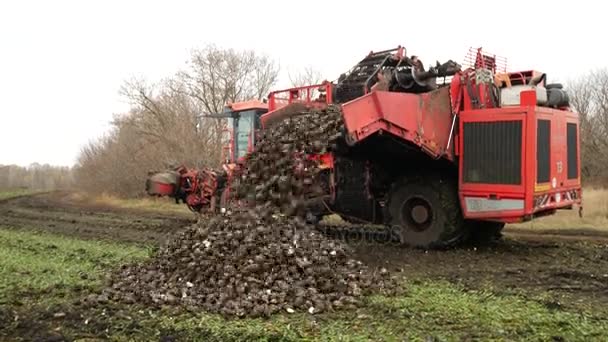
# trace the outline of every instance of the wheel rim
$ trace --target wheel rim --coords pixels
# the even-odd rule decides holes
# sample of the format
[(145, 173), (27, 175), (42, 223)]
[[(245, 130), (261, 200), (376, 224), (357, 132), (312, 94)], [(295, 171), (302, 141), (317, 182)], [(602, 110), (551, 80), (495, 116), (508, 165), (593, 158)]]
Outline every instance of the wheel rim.
[(431, 226), (433, 219), (433, 212), (431, 204), (425, 199), (421, 197), (412, 197), (407, 200), (404, 204), (402, 210), (403, 219), (407, 223), (409, 227), (415, 231), (421, 232), (427, 229)]

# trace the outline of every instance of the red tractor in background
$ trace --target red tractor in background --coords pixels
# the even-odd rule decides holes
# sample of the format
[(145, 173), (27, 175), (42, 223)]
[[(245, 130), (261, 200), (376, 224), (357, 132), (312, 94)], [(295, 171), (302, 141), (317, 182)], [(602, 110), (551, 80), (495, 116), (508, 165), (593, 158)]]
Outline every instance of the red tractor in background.
[(174, 197), (184, 201), (194, 211), (226, 209), (233, 171), (255, 147), (258, 129), (270, 129), (284, 118), (303, 109), (340, 105), (345, 128), (342, 133), (340, 150), (317, 156), (326, 176), (322, 180), (328, 193), (322, 198), (322, 205), (311, 205), (306, 218), (313, 222), (330, 213), (338, 214), (346, 220), (392, 226), (403, 245), (427, 248), (452, 246), (473, 236), (491, 238), (498, 236), (505, 223), (526, 221), (581, 204), (582, 195), (580, 178), (579, 115), (569, 110), (569, 96), (560, 84), (548, 84), (546, 74), (532, 70), (508, 72), (505, 60), (477, 49), (470, 50), (463, 66), (451, 61), (426, 69), (417, 56), (407, 56), (404, 47), (370, 53), (335, 82), (271, 92), (267, 103), (256, 101), (231, 104), (223, 115), (230, 118), (231, 138), (227, 147), (228, 159), (223, 171), (179, 169), (152, 175), (146, 184), (149, 195)]

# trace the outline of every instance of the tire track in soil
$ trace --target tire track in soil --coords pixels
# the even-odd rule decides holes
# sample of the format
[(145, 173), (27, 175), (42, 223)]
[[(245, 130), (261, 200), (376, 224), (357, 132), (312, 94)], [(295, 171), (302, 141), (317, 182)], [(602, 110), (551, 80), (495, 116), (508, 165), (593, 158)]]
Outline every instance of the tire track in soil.
[(583, 230), (576, 236), (577, 229), (566, 229), (562, 235), (559, 230), (537, 232), (515, 229), (506, 229), (502, 240), (487, 246), (471, 246), (439, 251), (429, 251), (404, 248), (387, 243), (383, 245), (373, 244), (359, 240), (350, 242), (358, 259), (369, 265), (382, 266), (392, 271), (401, 272), (405, 277), (415, 281), (436, 280), (445, 280), (472, 289), (490, 288), (497, 293), (518, 293), (528, 296), (550, 294), (557, 300), (543, 303), (553, 308), (562, 306), (579, 307), (590, 306), (603, 310), (608, 306), (608, 238), (605, 231)]
[(125, 209), (93, 204), (85, 201), (74, 200), (69, 192), (53, 192), (13, 198), (0, 203), (0, 225), (13, 229), (30, 229), (49, 232), (86, 239), (112, 240), (143, 244), (164, 242), (170, 236), (181, 229), (196, 222), (195, 215), (166, 214), (133, 209)]

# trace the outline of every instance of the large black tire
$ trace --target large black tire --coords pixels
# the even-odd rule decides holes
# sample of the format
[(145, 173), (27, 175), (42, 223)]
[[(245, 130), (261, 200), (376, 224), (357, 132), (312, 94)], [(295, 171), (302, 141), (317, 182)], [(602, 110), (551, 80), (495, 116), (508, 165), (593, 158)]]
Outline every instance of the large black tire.
[(496, 242), (502, 238), (502, 231), (506, 224), (502, 222), (484, 221), (471, 220), (464, 223), (469, 227), (471, 234), (471, 242), (475, 244), (486, 244)]
[(468, 230), (464, 223), (459, 201), (456, 182), (440, 176), (429, 176), (404, 179), (394, 184), (389, 194), (388, 210), (389, 224), (402, 245), (427, 249), (441, 249), (455, 246), (468, 238)]

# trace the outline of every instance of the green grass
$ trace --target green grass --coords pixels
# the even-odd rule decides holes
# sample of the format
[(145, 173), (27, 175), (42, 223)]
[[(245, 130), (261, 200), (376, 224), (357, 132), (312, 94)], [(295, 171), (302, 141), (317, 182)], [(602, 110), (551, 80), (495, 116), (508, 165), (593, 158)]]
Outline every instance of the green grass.
[[(217, 315), (201, 313), (191, 314), (180, 314), (169, 311), (163, 312), (132, 308), (128, 316), (132, 318), (132, 322), (114, 321), (109, 331), (111, 338), (118, 340), (156, 338), (168, 335), (179, 337), (180, 341), (274, 341), (368, 341), (372, 340), (391, 341), (430, 341), (492, 340), (499, 341), (510, 340), (547, 341), (562, 338), (568, 341), (604, 340), (608, 335), (608, 324), (605, 319), (598, 316), (550, 309), (539, 303), (516, 296), (497, 296), (487, 292), (470, 292), (448, 283), (440, 282), (426, 282), (407, 285), (407, 293), (396, 297), (376, 296), (369, 298), (366, 306), (355, 311), (346, 311), (312, 316), (305, 314), (291, 314), (278, 315), (268, 319), (223, 319)], [(133, 322), (137, 322), (137, 330), (129, 330)]]
[(4, 200), (16, 197), (33, 194), (40, 192), (38, 191), (27, 189), (11, 189), (9, 190), (0, 190), (0, 200)]
[(148, 254), (146, 249), (120, 244), (73, 239), (50, 234), (0, 229), (0, 304), (14, 298), (17, 294), (27, 292), (36, 292), (53, 289), (67, 289), (77, 287), (89, 287), (97, 284), (105, 270), (118, 263), (144, 257)]
[[(608, 321), (598, 313), (576, 311), (563, 308), (554, 309), (536, 300), (515, 295), (498, 295), (488, 290), (470, 291), (449, 282), (404, 280), (404, 292), (396, 296), (375, 295), (367, 299), (365, 306), (357, 310), (311, 315), (301, 313), (277, 315), (269, 319), (225, 319), (215, 314), (177, 312), (173, 309), (153, 310), (143, 307), (112, 304), (101, 307), (85, 308), (73, 307), (72, 300), (97, 287), (104, 272), (122, 263), (144, 258), (150, 253), (146, 249), (122, 244), (82, 240), (28, 232), (17, 232), (0, 228), (0, 314), (5, 307), (17, 311), (21, 321), (28, 318), (43, 325), (47, 331), (55, 332), (60, 331), (68, 336), (77, 337), (96, 335), (116, 340), (157, 340), (162, 335), (171, 335), (183, 340), (228, 341), (244, 340), (277, 341), (286, 340), (361, 341), (375, 340), (390, 341), (425, 341), (432, 337), (442, 341), (479, 340), (510, 340), (549, 341), (555, 338), (563, 338), (568, 341), (605, 340), (608, 336)], [(51, 317), (59, 310), (78, 313), (77, 318), (63, 320)], [(8, 329), (18, 329), (18, 324), (11, 323)], [(16, 330), (8, 330), (8, 335), (17, 334)], [(86, 316), (88, 324), (82, 324)]]
[(410, 322), (397, 329), (413, 338), (419, 338), (423, 334), (428, 334), (443, 340), (455, 338), (480, 339), (504, 339), (549, 340), (558, 336), (569, 340), (587, 340), (608, 335), (608, 321), (599, 317), (594, 317), (588, 313), (575, 313), (551, 309), (535, 301), (514, 295), (497, 296), (487, 291), (467, 291), (452, 284), (440, 282), (426, 282), (409, 287), (409, 295), (398, 298), (375, 297), (372, 302), (377, 311), (385, 311), (395, 324), (400, 321)]

